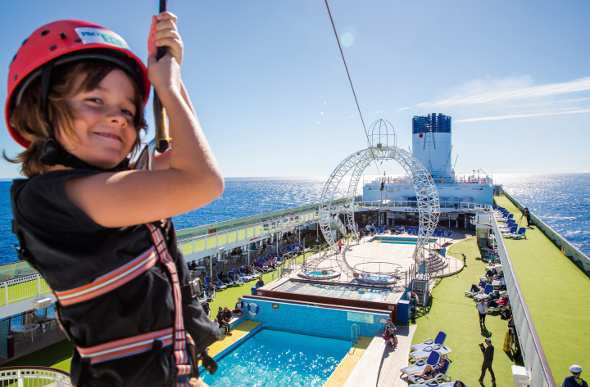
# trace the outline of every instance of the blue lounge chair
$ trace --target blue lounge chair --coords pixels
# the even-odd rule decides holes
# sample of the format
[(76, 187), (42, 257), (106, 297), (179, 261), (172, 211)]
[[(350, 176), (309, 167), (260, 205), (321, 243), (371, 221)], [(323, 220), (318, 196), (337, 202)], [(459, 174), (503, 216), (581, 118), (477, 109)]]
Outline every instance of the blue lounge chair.
[(214, 286), (216, 291), (220, 291), (225, 289), (226, 287), (221, 281), (217, 280), (210, 280), (212, 279), (208, 276), (207, 275), (204, 279), (207, 285), (210, 281)]
[(437, 380), (440, 382), (445, 381), (450, 381), (451, 379), (447, 374), (451, 361), (447, 358), (445, 358), (445, 363), (444, 365), (438, 374), (437, 374), (431, 379), (425, 379), (416, 375), (409, 375), (408, 377), (408, 381), (414, 383), (423, 383), (429, 380)]
[(443, 345), (433, 345), (420, 350), (411, 352), (409, 355), (412, 359), (416, 360), (420, 359), (424, 359), (428, 357), (432, 351), (436, 351), (437, 352), (441, 355), (446, 355), (451, 352), (451, 349)]
[(441, 356), (438, 352), (434, 351), (430, 353), (430, 354), (426, 361), (422, 359), (417, 361), (413, 364), (403, 368), (401, 370), (402, 373), (408, 375), (408, 376), (423, 372), (427, 365), (435, 366), (439, 361)]
[(515, 239), (519, 239), (523, 237), (526, 239), (526, 234), (525, 236), (526, 230), (526, 228), (525, 227), (521, 227), (517, 232), (511, 233), (507, 235), (507, 237)]
[(493, 285), (489, 284), (487, 284), (485, 288), (483, 293), (478, 294), (472, 297), (478, 302), (483, 298), (487, 297), (494, 289), (493, 290)]
[(438, 346), (442, 346), (443, 345), (445, 340), (446, 340), (447, 335), (444, 331), (440, 331), (437, 335), (435, 339), (429, 338), (423, 341), (422, 343), (414, 345), (411, 347), (413, 351), (419, 351), (424, 349), (428, 347)]

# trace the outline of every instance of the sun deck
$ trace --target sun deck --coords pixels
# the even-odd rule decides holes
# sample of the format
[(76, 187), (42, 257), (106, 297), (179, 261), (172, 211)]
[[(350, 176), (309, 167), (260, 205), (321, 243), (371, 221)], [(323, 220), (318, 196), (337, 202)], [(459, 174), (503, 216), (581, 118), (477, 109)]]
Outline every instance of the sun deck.
[[(569, 376), (568, 367), (573, 364), (590, 364), (590, 351), (584, 349), (590, 347), (590, 312), (587, 308), (590, 304), (590, 278), (568, 258), (534, 225), (526, 230), (526, 239), (517, 240), (505, 239), (504, 241), (526, 302), (555, 381), (561, 383), (565, 376)], [(506, 196), (496, 198), (497, 203), (513, 213), (516, 220), (522, 214)], [(524, 217), (521, 222), (522, 227), (526, 223)]]

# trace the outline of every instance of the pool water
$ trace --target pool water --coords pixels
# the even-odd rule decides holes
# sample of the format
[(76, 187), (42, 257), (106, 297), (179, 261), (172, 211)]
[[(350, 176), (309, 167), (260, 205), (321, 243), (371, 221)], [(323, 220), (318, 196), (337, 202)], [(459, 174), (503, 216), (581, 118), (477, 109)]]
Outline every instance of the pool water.
[[(389, 244), (399, 244), (416, 245), (417, 243), (417, 238), (401, 238), (382, 236), (378, 236), (373, 238), (368, 242), (388, 243)], [(428, 242), (433, 242), (436, 240), (431, 238)]]
[(384, 302), (392, 289), (382, 287), (378, 288), (374, 287), (368, 287), (333, 284), (327, 284), (299, 281), (287, 281), (273, 289), (275, 291), (300, 294), (306, 294), (329, 297), (338, 298), (359, 300)]
[(267, 386), (323, 386), (351, 347), (350, 341), (341, 340), (266, 329), (262, 329), (220, 359), (216, 359), (219, 367), (214, 376), (205, 372), (203, 379), (210, 387)]

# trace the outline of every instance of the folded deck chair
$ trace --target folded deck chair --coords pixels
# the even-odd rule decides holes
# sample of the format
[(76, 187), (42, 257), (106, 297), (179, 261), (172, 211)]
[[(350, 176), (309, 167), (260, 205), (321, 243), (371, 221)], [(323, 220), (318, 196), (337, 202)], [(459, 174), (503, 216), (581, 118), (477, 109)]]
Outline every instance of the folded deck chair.
[(436, 351), (437, 352), (442, 356), (446, 355), (451, 352), (451, 349), (445, 346), (444, 346), (437, 344), (433, 344), (433, 345), (425, 347), (424, 349), (416, 351), (411, 352), (409, 355), (411, 358), (415, 360), (424, 359), (428, 357), (432, 351)]
[(421, 343), (414, 345), (411, 347), (413, 351), (419, 351), (424, 349), (428, 347), (437, 346), (435, 345), (441, 346), (443, 345), (445, 340), (446, 340), (447, 335), (444, 331), (440, 331), (437, 335), (435, 339), (429, 338), (425, 340)]
[(452, 380), (451, 379), (447, 374), (451, 361), (449, 359), (445, 358), (446, 362), (442, 370), (431, 379), (425, 379), (415, 374), (413, 375), (409, 375), (408, 377), (408, 381), (414, 383), (421, 383), (425, 382), (429, 380), (448, 381)]
[(433, 366), (439, 362), (441, 356), (437, 351), (432, 351), (426, 361), (422, 359), (417, 361), (413, 364), (408, 366), (401, 369), (402, 374), (406, 374), (408, 376), (423, 372), (427, 365)]

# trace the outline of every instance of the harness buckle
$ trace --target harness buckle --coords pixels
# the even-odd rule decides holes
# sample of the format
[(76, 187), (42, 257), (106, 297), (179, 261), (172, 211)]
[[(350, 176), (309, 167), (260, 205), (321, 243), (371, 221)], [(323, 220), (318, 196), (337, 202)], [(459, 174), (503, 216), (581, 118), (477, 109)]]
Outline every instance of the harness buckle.
[(181, 290), (183, 298), (190, 300), (198, 297), (203, 294), (203, 289), (202, 284), (200, 278), (197, 278), (190, 281), (185, 285), (181, 286)]

